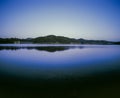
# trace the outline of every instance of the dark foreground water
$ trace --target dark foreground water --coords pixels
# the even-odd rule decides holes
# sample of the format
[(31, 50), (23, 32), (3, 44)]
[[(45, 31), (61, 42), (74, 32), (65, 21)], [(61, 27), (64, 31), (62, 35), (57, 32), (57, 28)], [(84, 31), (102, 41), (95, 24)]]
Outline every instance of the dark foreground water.
[[(22, 44), (18, 45), (12, 44), (5, 44), (7, 45), (2, 44), (1, 46), (0, 44), (0, 72), (1, 80), (0, 78), (1, 94), (2, 92), (1, 97), (5, 96), (10, 97), (10, 96), (15, 97), (21, 96), (20, 98), (24, 96), (26, 97), (51, 98), (62, 98), (60, 97), (67, 98), (77, 98), (84, 97), (97, 98), (102, 97), (115, 98), (115, 96), (120, 96), (119, 92), (120, 90), (120, 46), (114, 45), (46, 45), (26, 44), (22, 45)], [(9, 93), (6, 96), (5, 93)]]

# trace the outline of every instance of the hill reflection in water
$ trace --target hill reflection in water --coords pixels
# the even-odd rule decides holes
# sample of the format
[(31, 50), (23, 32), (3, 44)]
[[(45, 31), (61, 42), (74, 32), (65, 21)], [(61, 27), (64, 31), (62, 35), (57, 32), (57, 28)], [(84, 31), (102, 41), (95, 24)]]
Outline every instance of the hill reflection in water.
[[(113, 98), (120, 98), (120, 92), (119, 94), (120, 84), (120, 54), (119, 49), (120, 51), (120, 46), (118, 45), (58, 45), (24, 44), (0, 44), (0, 98), (18, 98), (17, 94), (21, 93), (20, 95), (25, 93), (27, 91), (25, 98), (35, 98), (37, 94), (41, 98), (89, 98), (106, 98), (106, 96), (109, 96), (109, 98), (114, 94)], [(13, 93), (17, 95), (15, 97), (11, 97)], [(2, 93), (8, 97), (1, 97)], [(97, 95), (102, 95), (101, 97), (97, 96)], [(20, 98), (23, 98), (23, 96), (20, 96)], [(9, 92), (11, 93), (7, 94), (5, 94)], [(83, 97), (86, 95), (88, 97)], [(73, 96), (71, 97), (70, 96), (73, 94)], [(95, 97), (94, 97), (95, 93), (96, 95)], [(46, 95), (47, 97), (44, 96)]]
[(54, 52), (59, 51), (63, 51), (76, 48), (82, 49), (85, 47), (83, 46), (33, 46), (35, 47), (31, 46), (27, 47), (29, 46), (21, 46), (23, 47), (17, 46), (0, 46), (0, 50), (13, 50), (26, 49), (30, 50), (33, 49), (40, 51)]

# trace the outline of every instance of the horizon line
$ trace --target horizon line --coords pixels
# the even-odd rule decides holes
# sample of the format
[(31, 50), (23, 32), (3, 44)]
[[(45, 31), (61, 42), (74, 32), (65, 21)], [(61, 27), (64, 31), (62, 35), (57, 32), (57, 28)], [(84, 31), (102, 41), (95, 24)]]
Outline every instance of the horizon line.
[[(120, 40), (118, 41), (109, 40), (99, 39), (92, 39), (80, 38), (76, 38), (70, 37), (59, 35), (49, 34), (51, 35), (47, 35), (37, 36), (40, 37), (44, 37), (51, 36), (64, 37), (76, 39), (80, 39), (89, 40), (95, 40), (108, 41), (116, 42), (120, 42)], [(12, 38), (23, 39), (27, 39), (32, 38), (33, 39), (38, 37), (28, 37), (24, 38), (14, 37), (0, 37), (1, 38), (5, 39), (6, 38)]]

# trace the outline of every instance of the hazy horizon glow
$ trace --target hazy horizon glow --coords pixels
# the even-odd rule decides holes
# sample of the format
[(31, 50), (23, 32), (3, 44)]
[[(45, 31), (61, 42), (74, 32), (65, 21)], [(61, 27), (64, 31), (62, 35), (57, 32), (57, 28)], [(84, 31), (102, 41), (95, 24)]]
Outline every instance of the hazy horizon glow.
[(0, 37), (9, 37), (26, 38), (30, 37), (34, 38), (34, 37), (50, 35), (64, 36), (74, 38), (96, 39), (100, 40), (101, 39), (103, 40), (120, 41), (120, 0), (0, 0)]

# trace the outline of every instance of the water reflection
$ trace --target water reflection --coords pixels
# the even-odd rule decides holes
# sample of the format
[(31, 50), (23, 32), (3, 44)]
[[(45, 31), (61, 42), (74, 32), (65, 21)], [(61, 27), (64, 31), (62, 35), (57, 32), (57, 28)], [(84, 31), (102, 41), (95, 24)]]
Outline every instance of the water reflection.
[(10, 76), (10, 74), (24, 76), (48, 78), (60, 78), (58, 77), (62, 78), (70, 76), (71, 77), (75, 77), (88, 74), (99, 72), (102, 72), (110, 70), (115, 70), (120, 68), (120, 54), (119, 49), (120, 51), (120, 46), (104, 45), (82, 45), (84, 46), (78, 45), (50, 45), (24, 45), (18, 44), (20, 45), (16, 45), (12, 44), (14, 45), (0, 45), (0, 72), (8, 73)]
[(0, 46), (0, 50), (14, 50), (25, 49), (29, 50), (34, 49), (40, 51), (54, 52), (58, 51), (62, 51), (66, 50), (73, 49), (77, 48), (82, 49), (85, 47), (83, 46), (21, 46), (23, 47), (17, 46)]
[[(104, 85), (102, 89), (100, 87), (100, 90), (108, 88), (107, 91), (113, 91), (108, 89), (112, 87), (118, 87), (116, 88), (112, 88), (113, 90), (117, 90), (119, 89), (120, 81), (120, 50), (120, 46), (110, 45), (86, 45), (82, 46), (78, 45), (66, 46), (67, 45), (62, 46), (58, 45), (57, 46), (39, 45), (24, 45), (18, 44), (20, 45), (16, 45), (12, 44), (14, 45), (0, 45), (0, 91), (4, 91), (7, 88), (13, 88), (17, 93), (16, 89), (20, 89), (21, 90), (17, 92), (23, 91), (23, 93), (27, 91), (26, 87), (31, 94), (32, 88), (35, 93), (38, 89), (38, 93), (42, 94), (45, 90), (44, 95), (46, 95), (52, 93), (55, 95), (57, 91), (60, 92), (60, 96), (62, 91), (66, 91), (71, 90), (76, 91), (78, 90), (78, 94), (81, 94), (83, 90), (84, 91), (83, 95), (87, 94), (86, 93), (86, 89), (90, 89), (89, 90), (90, 93), (92, 88), (92, 93), (95, 94), (98, 90), (95, 88), (103, 86), (100, 85)], [(68, 95), (72, 92), (67, 92)], [(95, 89), (95, 91), (93, 91), (93, 86)], [(9, 89), (10, 90), (6, 92), (12, 91), (14, 91)], [(61, 95), (60, 98), (64, 98)], [(59, 52), (54, 52), (57, 51)], [(5, 94), (7, 93), (2, 93)], [(47, 94), (46, 93), (47, 90)]]

